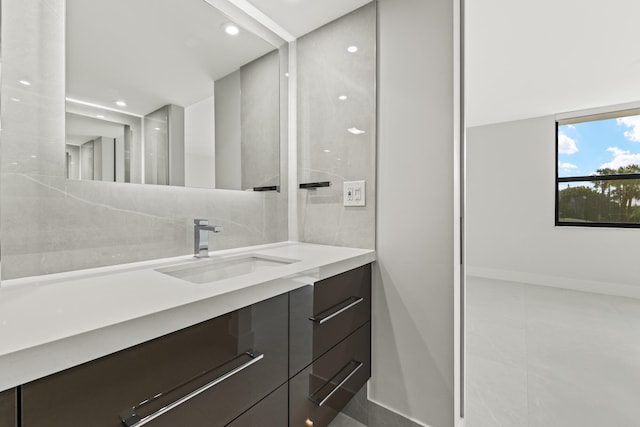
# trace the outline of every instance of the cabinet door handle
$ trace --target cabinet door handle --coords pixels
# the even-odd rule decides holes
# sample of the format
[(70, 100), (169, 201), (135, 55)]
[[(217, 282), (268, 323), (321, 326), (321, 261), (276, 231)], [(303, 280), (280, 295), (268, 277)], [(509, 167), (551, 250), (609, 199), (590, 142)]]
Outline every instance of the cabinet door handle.
[[(343, 367), (340, 371), (329, 380), (319, 389), (313, 394), (309, 398), (313, 403), (319, 407), (323, 406), (329, 399), (333, 395), (363, 366), (362, 362), (351, 360), (348, 364)], [(336, 381), (337, 385), (333, 385)]]
[(309, 320), (319, 324), (322, 324), (344, 312), (352, 308), (363, 301), (365, 298), (361, 297), (352, 296), (347, 299), (324, 311), (320, 313), (309, 318)]
[(150, 398), (139, 403), (131, 408), (120, 413), (120, 417), (124, 426), (129, 427), (139, 427), (144, 425), (156, 418), (184, 403), (203, 392), (229, 378), (252, 365), (260, 360), (265, 356), (261, 353), (255, 352), (245, 352), (226, 363), (229, 363), (243, 356), (249, 356), (250, 360), (218, 377), (184, 396), (148, 415), (143, 417), (137, 414), (137, 410), (143, 406), (170, 393), (196, 379), (208, 374), (219, 367), (213, 368), (181, 384), (166, 392), (158, 394)]

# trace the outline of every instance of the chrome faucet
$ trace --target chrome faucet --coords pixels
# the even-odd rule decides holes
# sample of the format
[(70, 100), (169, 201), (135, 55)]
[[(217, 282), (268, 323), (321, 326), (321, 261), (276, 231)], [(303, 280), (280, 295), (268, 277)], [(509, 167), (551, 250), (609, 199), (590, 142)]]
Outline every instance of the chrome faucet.
[(199, 258), (208, 257), (209, 248), (208, 239), (208, 232), (219, 233), (225, 229), (221, 226), (209, 225), (207, 219), (194, 219), (194, 256)]

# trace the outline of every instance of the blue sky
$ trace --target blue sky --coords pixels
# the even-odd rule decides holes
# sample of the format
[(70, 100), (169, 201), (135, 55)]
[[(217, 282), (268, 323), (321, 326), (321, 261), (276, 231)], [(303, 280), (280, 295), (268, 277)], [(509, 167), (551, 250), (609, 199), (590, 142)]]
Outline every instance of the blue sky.
[(560, 177), (575, 176), (585, 176), (593, 174), (598, 169), (606, 167), (614, 169), (631, 164), (640, 164), (640, 115), (565, 125), (558, 126), (558, 160)]

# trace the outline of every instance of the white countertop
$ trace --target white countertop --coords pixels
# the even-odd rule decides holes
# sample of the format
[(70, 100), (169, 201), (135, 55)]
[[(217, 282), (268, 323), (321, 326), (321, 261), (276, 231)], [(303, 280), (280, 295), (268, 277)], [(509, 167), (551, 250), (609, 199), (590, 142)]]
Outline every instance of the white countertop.
[(25, 383), (238, 309), (374, 261), (376, 252), (369, 250), (291, 242), (285, 242), (214, 252), (210, 253), (211, 258), (220, 258), (242, 254), (252, 254), (296, 260), (295, 262), (205, 284), (196, 284), (155, 271), (158, 268), (193, 262), (202, 262), (189, 255), (185, 256), (27, 278), (3, 281), (0, 290), (0, 391)]

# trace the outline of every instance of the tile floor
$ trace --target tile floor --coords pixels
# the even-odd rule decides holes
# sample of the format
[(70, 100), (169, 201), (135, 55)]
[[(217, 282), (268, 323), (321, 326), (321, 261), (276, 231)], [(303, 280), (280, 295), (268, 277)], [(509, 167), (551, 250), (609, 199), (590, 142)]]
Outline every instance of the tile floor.
[(368, 423), (364, 424), (342, 413), (338, 414), (329, 427), (420, 427), (422, 426), (400, 415), (372, 402), (367, 402), (366, 415), (360, 411), (357, 412), (356, 418), (361, 419), (367, 419)]
[(638, 388), (640, 381), (640, 300), (553, 288), (470, 277), (467, 282), (467, 427), (555, 427), (640, 426), (640, 410)]
[(339, 413), (337, 417), (333, 420), (329, 427), (368, 427), (354, 419), (347, 416), (341, 413)]

